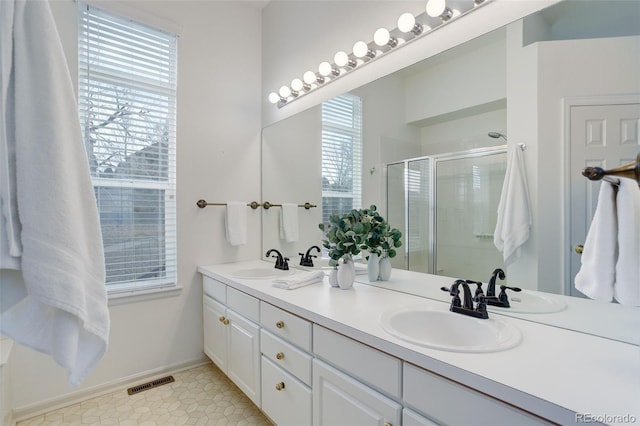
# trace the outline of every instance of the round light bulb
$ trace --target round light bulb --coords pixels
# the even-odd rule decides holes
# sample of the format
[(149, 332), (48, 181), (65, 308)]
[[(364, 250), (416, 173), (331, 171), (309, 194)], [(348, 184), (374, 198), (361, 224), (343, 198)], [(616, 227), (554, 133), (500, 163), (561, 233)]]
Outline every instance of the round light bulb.
[(353, 52), (356, 57), (360, 58), (364, 57), (367, 53), (369, 49), (366, 43), (362, 41), (357, 41), (353, 46)]
[(277, 93), (273, 92), (268, 95), (268, 99), (270, 103), (275, 104), (280, 100), (280, 96)]
[(404, 33), (410, 32), (414, 29), (416, 21), (414, 15), (408, 12), (402, 14), (399, 18), (397, 23), (398, 29)]
[(329, 76), (331, 73), (332, 69), (331, 65), (327, 62), (323, 62), (319, 64), (318, 68), (318, 72), (323, 76)]
[(445, 12), (446, 8), (446, 0), (429, 0), (426, 6), (426, 13), (431, 17), (439, 17)]
[(314, 84), (312, 83), (316, 82), (316, 74), (312, 71), (308, 71), (304, 73), (303, 77), (303, 81), (308, 84)]
[(390, 39), (390, 35), (389, 31), (385, 28), (379, 28), (374, 34), (374, 42), (379, 46), (383, 46), (387, 45)]
[(300, 91), (303, 89), (304, 85), (304, 84), (301, 79), (295, 78), (297, 79), (292, 80), (291, 84), (291, 88), (295, 91)]
[(347, 53), (343, 51), (340, 51), (336, 53), (334, 57), (334, 61), (337, 66), (342, 67), (346, 66), (348, 64), (349, 60)]
[(279, 90), (279, 95), (283, 98), (287, 98), (291, 95), (291, 91), (289, 87), (287, 86), (282, 86)]

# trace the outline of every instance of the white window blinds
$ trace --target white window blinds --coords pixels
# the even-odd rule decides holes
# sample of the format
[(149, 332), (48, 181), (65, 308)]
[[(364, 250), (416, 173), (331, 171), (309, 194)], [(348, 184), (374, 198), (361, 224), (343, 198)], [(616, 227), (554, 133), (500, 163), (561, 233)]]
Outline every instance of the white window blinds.
[(323, 222), (327, 222), (331, 214), (342, 214), (354, 209), (359, 209), (361, 205), (362, 153), (362, 105), (360, 97), (349, 94), (345, 94), (322, 103), (322, 217)]
[(109, 13), (92, 6), (79, 4), (79, 107), (86, 148), (101, 221), (105, 256), (107, 289), (112, 292), (171, 285), (175, 284), (176, 266), (175, 160), (176, 152), (176, 80), (177, 36)]

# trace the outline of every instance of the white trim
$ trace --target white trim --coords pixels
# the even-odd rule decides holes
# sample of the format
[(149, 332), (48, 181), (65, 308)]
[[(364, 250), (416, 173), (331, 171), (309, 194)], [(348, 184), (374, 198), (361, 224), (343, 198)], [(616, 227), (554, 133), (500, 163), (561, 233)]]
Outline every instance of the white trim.
[(569, 248), (561, 251), (561, 276), (565, 276), (563, 289), (565, 295), (570, 295), (572, 285), (571, 278), (570, 256), (573, 249), (571, 242), (571, 227), (569, 224), (571, 220), (571, 171), (568, 164), (571, 158), (570, 133), (570, 121), (571, 108), (577, 106), (582, 106), (619, 105), (640, 103), (640, 93), (631, 93), (629, 94), (616, 94), (584, 96), (566, 97), (562, 98), (562, 109), (563, 113), (561, 127), (562, 125), (563, 143), (564, 149), (562, 153), (563, 157), (561, 160), (561, 171), (563, 187), (563, 194), (564, 202), (561, 207), (564, 209), (562, 226), (563, 228), (561, 246)]
[[(74, 0), (76, 3), (80, 3), (92, 6), (120, 16), (134, 20), (139, 22), (174, 34), (178, 36), (182, 33), (182, 26), (171, 20), (153, 14), (145, 10), (139, 9), (123, 3), (110, 0)], [(147, 3), (152, 5), (152, 2)]]
[(148, 370), (99, 385), (85, 389), (76, 391), (61, 397), (57, 397), (41, 402), (16, 409), (13, 410), (13, 420), (20, 421), (44, 414), (57, 409), (82, 402), (88, 399), (98, 397), (116, 391), (124, 389), (156, 377), (171, 374), (175, 374), (193, 368), (209, 364), (211, 361), (204, 356), (184, 362)]
[(129, 291), (113, 292), (109, 292), (107, 285), (108, 299), (108, 305), (113, 306), (144, 301), (146, 301), (170, 297), (176, 297), (180, 295), (183, 289), (184, 288), (174, 285), (169, 285), (164, 287), (141, 289), (137, 290), (133, 288)]

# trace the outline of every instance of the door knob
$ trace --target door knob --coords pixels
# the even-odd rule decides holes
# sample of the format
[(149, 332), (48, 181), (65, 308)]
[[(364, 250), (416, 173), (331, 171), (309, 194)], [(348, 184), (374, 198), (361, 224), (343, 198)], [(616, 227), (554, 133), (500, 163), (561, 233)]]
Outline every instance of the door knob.
[(577, 254), (582, 254), (583, 252), (584, 246), (580, 244), (578, 245), (576, 245), (574, 249)]

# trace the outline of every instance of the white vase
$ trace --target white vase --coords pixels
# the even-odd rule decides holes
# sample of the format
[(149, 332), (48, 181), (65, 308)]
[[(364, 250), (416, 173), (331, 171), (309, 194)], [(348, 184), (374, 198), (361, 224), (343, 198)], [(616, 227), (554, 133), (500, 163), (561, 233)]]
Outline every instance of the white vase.
[(382, 281), (388, 281), (390, 278), (392, 267), (390, 259), (387, 254), (383, 254), (380, 260), (379, 265), (379, 279)]
[(369, 258), (367, 264), (368, 280), (371, 282), (377, 281), (379, 276), (380, 270), (380, 261), (379, 257), (377, 253), (370, 253)]
[(346, 260), (338, 266), (337, 277), (338, 284), (341, 289), (348, 289), (352, 287), (355, 279), (355, 265), (352, 259)]
[(330, 272), (329, 275), (329, 282), (332, 287), (339, 287), (337, 275), (338, 273), (338, 269), (337, 267), (333, 267)]

